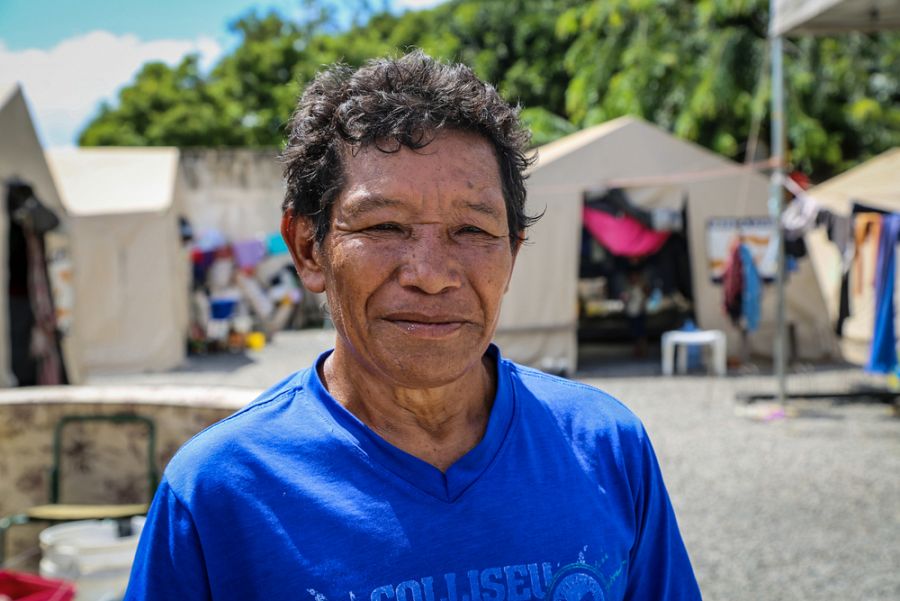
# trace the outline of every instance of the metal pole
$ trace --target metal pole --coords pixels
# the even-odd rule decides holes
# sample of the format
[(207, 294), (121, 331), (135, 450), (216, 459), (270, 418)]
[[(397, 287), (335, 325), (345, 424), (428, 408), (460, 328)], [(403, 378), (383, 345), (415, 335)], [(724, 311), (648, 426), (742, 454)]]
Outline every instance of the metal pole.
[[(786, 399), (786, 364), (785, 339), (786, 327), (785, 304), (785, 266), (784, 237), (781, 225), (781, 217), (783, 210), (783, 198), (782, 183), (784, 167), (785, 144), (784, 127), (784, 93), (782, 36), (770, 37), (771, 61), (771, 149), (771, 155), (777, 162), (771, 174), (769, 192), (769, 209), (776, 221), (777, 258), (776, 293), (777, 297), (776, 312), (776, 332), (773, 353), (775, 371), (777, 379), (777, 402), (784, 405)], [(770, 0), (770, 21), (774, 19), (776, 8), (776, 0)]]

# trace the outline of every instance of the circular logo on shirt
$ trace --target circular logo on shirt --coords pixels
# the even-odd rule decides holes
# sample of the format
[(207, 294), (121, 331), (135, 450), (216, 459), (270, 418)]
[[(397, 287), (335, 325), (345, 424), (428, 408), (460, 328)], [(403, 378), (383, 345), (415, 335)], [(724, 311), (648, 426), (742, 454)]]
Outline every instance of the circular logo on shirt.
[(604, 601), (605, 597), (601, 583), (602, 577), (594, 568), (582, 563), (564, 566), (555, 576), (549, 588), (547, 597), (548, 601)]

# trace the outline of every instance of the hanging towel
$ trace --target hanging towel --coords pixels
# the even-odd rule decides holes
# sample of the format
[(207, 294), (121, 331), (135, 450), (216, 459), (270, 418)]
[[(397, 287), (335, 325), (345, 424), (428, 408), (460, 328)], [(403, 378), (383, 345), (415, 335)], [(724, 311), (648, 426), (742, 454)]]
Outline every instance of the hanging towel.
[(785, 239), (791, 241), (802, 238), (804, 234), (816, 226), (817, 218), (821, 208), (818, 202), (807, 195), (803, 194), (794, 198), (782, 214), (781, 223), (785, 231)]
[(649, 229), (635, 219), (626, 215), (617, 217), (601, 211), (583, 207), (583, 223), (590, 233), (602, 246), (615, 255), (630, 258), (638, 258), (653, 254), (659, 251), (669, 237), (670, 232), (657, 232)]
[(255, 239), (249, 239), (236, 242), (232, 246), (232, 250), (235, 262), (240, 269), (247, 270), (252, 270), (266, 256), (266, 246), (261, 240)]
[(878, 213), (858, 213), (854, 215), (854, 244), (856, 251), (854, 261), (855, 283), (855, 294), (861, 294), (864, 286), (861, 251), (864, 243), (871, 235), (878, 243), (880, 240), (880, 231), (882, 224), (882, 214)]
[(742, 306), (742, 315), (747, 332), (753, 332), (758, 328), (760, 316), (761, 288), (761, 280), (750, 250), (743, 242), (739, 247), (743, 277)]
[(729, 261), (723, 274), (723, 305), (725, 313), (729, 316), (734, 325), (738, 327), (743, 310), (743, 275), (740, 245), (736, 240), (732, 246)]
[(885, 215), (881, 223), (875, 278), (875, 316), (870, 357), (866, 367), (867, 371), (878, 373), (892, 373), (897, 366), (896, 338), (894, 324), (895, 254), (897, 241), (900, 234), (900, 214)]

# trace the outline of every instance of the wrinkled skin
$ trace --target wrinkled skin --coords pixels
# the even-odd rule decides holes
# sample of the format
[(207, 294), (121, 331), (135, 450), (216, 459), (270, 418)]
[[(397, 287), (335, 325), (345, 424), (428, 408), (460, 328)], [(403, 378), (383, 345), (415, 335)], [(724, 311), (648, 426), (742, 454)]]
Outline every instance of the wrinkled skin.
[[(345, 157), (345, 185), (332, 208), (331, 229), (321, 245), (314, 242), (311, 221), (284, 216), (283, 230), (304, 283), (311, 291), (326, 293), (337, 334), (335, 350), (326, 363), (324, 375), (330, 392), (369, 425), (394, 432), (407, 420), (444, 440), (458, 424), (476, 425), (473, 446), (480, 439), (495, 389), (494, 368), (482, 357), (495, 331), (502, 299), (511, 276), (518, 244), (511, 245), (497, 160), (488, 141), (474, 134), (452, 131), (440, 133), (425, 149), (386, 153), (371, 146)], [(394, 416), (380, 424), (378, 418)]]

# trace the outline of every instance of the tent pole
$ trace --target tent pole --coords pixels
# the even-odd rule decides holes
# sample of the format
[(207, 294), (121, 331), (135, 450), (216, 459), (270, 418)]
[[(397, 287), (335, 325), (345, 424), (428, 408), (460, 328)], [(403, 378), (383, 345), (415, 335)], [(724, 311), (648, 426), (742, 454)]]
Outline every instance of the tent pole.
[[(785, 336), (786, 332), (785, 299), (785, 266), (784, 235), (781, 226), (781, 218), (784, 206), (782, 186), (785, 150), (783, 57), (782, 36), (778, 35), (770, 38), (771, 64), (771, 140), (772, 156), (777, 162), (771, 174), (769, 192), (769, 212), (776, 218), (777, 262), (776, 287), (776, 333), (774, 343), (773, 355), (777, 380), (777, 403), (784, 404), (786, 400), (786, 367)], [(770, 20), (774, 20), (776, 8), (776, 0), (770, 0)]]

